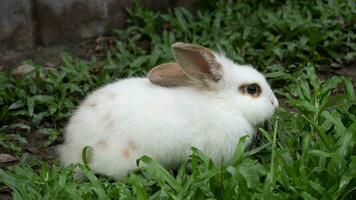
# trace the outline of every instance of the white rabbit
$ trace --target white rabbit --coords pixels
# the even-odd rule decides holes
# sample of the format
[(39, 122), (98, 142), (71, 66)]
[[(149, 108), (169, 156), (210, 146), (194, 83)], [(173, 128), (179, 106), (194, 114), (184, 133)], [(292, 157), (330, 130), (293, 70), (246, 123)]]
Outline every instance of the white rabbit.
[(150, 71), (147, 78), (128, 78), (107, 85), (95, 91), (87, 97), (72, 116), (66, 129), (65, 138), (65, 143), (58, 148), (61, 160), (64, 165), (82, 162), (81, 154), (85, 146), (91, 146), (89, 165), (94, 172), (119, 179), (127, 174), (129, 170), (137, 169), (136, 160), (143, 155), (147, 155), (153, 158), (167, 168), (171, 168), (188, 159), (193, 145), (201, 150), (218, 164), (223, 160), (226, 164), (231, 162), (238, 139), (245, 135), (252, 136), (256, 131), (256, 127), (272, 116), (279, 103), (263, 75), (250, 66), (236, 64), (224, 56), (198, 45), (183, 43), (176, 43), (171, 46), (177, 62), (160, 65)]

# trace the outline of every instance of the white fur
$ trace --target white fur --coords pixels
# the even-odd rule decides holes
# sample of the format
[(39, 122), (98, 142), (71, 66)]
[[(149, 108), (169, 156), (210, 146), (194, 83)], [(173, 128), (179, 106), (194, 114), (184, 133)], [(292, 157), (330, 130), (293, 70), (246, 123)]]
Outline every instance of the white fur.
[[(152, 84), (145, 78), (132, 78), (121, 80), (98, 89), (88, 96), (75, 112), (66, 128), (65, 143), (58, 148), (61, 160), (65, 165), (81, 162), (82, 147), (91, 146), (93, 150), (90, 159), (89, 165), (94, 172), (118, 178), (126, 175), (128, 171), (136, 168), (136, 159), (143, 155), (147, 155), (153, 158), (167, 168), (172, 168), (188, 158), (191, 153), (191, 146), (197, 147), (219, 164), (222, 160), (227, 164), (232, 160), (236, 144), (241, 137), (245, 135), (252, 136), (255, 132), (255, 126), (272, 116), (278, 102), (263, 75), (251, 67), (235, 64), (224, 56), (216, 54), (217, 59), (223, 66), (223, 77), (217, 90), (206, 90), (195, 87), (177, 87), (167, 88)], [(262, 88), (262, 95), (257, 98), (241, 94), (238, 89), (239, 85), (247, 83), (258, 83)]]

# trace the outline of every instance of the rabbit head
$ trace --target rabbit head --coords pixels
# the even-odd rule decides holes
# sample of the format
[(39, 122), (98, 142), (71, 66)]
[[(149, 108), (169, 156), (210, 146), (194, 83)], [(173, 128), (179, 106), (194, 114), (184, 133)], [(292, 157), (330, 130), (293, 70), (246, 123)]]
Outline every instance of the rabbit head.
[(166, 87), (189, 86), (197, 87), (200, 90), (205, 93), (209, 90), (211, 98), (223, 98), (230, 103), (230, 108), (239, 112), (251, 125), (257, 125), (262, 123), (273, 115), (275, 110), (278, 106), (278, 101), (268, 83), (263, 75), (251, 66), (247, 65), (240, 65), (236, 64), (222, 54), (218, 54), (207, 48), (195, 44), (179, 43), (174, 43), (172, 47), (177, 63), (169, 63), (160, 65), (152, 69), (148, 75), (148, 79), (154, 84)]

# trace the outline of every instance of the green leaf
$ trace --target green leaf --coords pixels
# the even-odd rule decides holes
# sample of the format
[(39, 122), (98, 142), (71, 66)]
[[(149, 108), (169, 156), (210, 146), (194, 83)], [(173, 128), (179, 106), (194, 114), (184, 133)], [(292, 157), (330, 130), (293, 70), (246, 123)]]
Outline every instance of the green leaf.
[(35, 103), (34, 99), (32, 98), (28, 98), (27, 101), (28, 112), (31, 117), (33, 116), (34, 109)]
[(49, 103), (49, 111), (52, 116), (57, 110), (57, 106), (56, 102), (52, 101), (50, 102)]
[(310, 150), (309, 149), (308, 154), (316, 156), (328, 158), (328, 157), (336, 159), (339, 159), (337, 155), (338, 154), (333, 153), (329, 153), (319, 150)]
[(236, 146), (234, 157), (234, 158), (233, 162), (232, 162), (234, 166), (237, 166), (242, 160), (245, 156), (244, 152), (245, 148), (245, 144), (247, 139), (247, 136), (243, 136), (245, 137), (241, 137), (238, 142)]
[(139, 182), (139, 180), (134, 173), (130, 173), (130, 178), (134, 192), (136, 193), (137, 197), (138, 200), (145, 200), (149, 199), (149, 197), (147, 193), (144, 188), (143, 184)]
[(98, 199), (103, 200), (109, 199), (104, 189), (99, 181), (93, 172), (89, 169), (83, 165), (79, 165), (79, 167), (82, 171), (84, 174), (89, 180), (93, 185), (92, 189), (96, 194)]
[(159, 181), (167, 183), (169, 186), (177, 192), (181, 190), (181, 188), (180, 186), (173, 176), (165, 169), (159, 164), (157, 163), (151, 158), (147, 156), (142, 156), (142, 157), (138, 159), (138, 166), (141, 160), (143, 162), (148, 166), (146, 169), (149, 174), (155, 179)]
[(82, 151), (82, 159), (83, 163), (86, 168), (90, 169), (88, 163), (89, 165), (90, 160), (92, 156), (92, 154), (93, 148), (89, 146), (85, 146)]
[(245, 152), (245, 155), (246, 157), (251, 156), (258, 153), (267, 147), (271, 145), (270, 143), (266, 143), (256, 148), (249, 150), (251, 151)]
[(305, 191), (304, 190), (301, 194), (301, 197), (303, 197), (303, 199), (310, 200), (319, 200), (307, 192)]
[(71, 199), (76, 200), (84, 200), (80, 195), (80, 194), (75, 188), (67, 187), (66, 186), (65, 191), (70, 195), (68, 195)]
[(300, 109), (312, 112), (313, 113), (317, 113), (318, 111), (318, 109), (314, 107), (315, 106), (311, 104), (311, 103), (304, 100), (294, 99), (289, 100), (290, 103), (296, 106)]
[(8, 109), (11, 110), (17, 109), (24, 106), (24, 102), (23, 104), (22, 100), (19, 100), (15, 102), (10, 105)]
[(350, 80), (346, 78), (344, 78), (345, 88), (346, 93), (349, 97), (350, 99), (354, 99), (356, 98), (355, 91), (355, 90)]
[(337, 77), (335, 76), (330, 79), (329, 79), (322, 84), (321, 91), (320, 93), (323, 94), (328, 92), (337, 87), (344, 79), (341, 77)]

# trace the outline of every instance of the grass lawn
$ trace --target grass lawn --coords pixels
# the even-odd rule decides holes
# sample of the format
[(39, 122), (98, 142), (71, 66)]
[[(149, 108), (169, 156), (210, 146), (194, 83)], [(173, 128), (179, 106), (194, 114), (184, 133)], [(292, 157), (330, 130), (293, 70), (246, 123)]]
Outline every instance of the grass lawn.
[[(180, 7), (169, 11), (155, 12), (144, 9), (137, 4), (132, 10), (128, 10), (129, 17), (127, 29), (113, 30), (114, 48), (108, 48), (103, 58), (94, 57), (90, 60), (81, 60), (66, 53), (62, 53), (63, 65), (55, 69), (44, 68), (31, 61), (25, 61), (36, 68), (34, 72), (21, 76), (14, 76), (7, 72), (0, 72), (0, 152), (15, 156), (18, 161), (8, 164), (0, 162), (0, 198), (26, 199), (228, 199), (356, 199), (356, 150), (355, 146), (356, 120), (355, 74), (356, 66), (356, 8), (354, 0), (303, 0), (297, 1), (271, 0), (261, 1), (257, 0), (217, 1), (200, 1), (196, 14)], [(252, 64), (265, 74), (282, 104), (273, 119), (273, 132), (268, 132), (260, 128), (261, 137), (254, 149), (244, 152), (243, 139), (238, 143), (233, 164), (225, 166), (214, 163), (199, 150), (192, 147), (191, 159), (172, 172), (168, 171), (148, 157), (142, 157), (139, 163), (146, 163), (148, 167), (130, 174), (122, 180), (116, 181), (107, 177), (95, 175), (88, 166), (80, 165), (88, 179), (81, 181), (73, 180), (73, 170), (76, 166), (62, 167), (55, 158), (53, 147), (60, 142), (66, 122), (75, 108), (87, 93), (105, 84), (124, 77), (141, 76), (158, 64), (173, 60), (170, 45), (178, 41), (196, 43), (217, 50), (221, 50), (236, 62)]]

